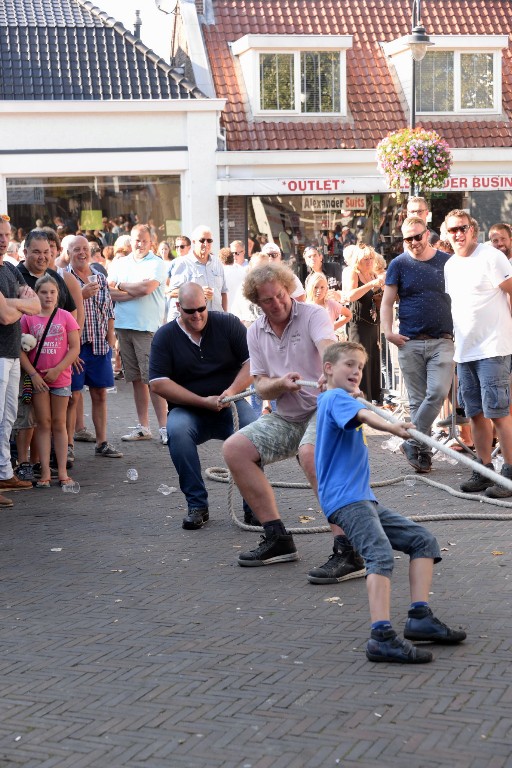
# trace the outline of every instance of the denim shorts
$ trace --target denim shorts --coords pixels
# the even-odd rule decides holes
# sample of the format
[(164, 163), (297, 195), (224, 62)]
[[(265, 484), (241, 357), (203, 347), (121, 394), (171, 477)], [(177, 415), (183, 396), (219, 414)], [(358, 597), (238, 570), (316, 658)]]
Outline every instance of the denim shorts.
[(482, 413), (487, 418), (500, 418), (508, 415), (510, 406), (510, 385), (511, 355), (506, 355), (467, 362), (457, 363), (458, 387), (458, 398), (459, 404), (464, 410), (467, 417), (472, 417)]
[(342, 528), (353, 546), (365, 560), (367, 575), (376, 574), (390, 578), (394, 567), (393, 549), (408, 554), (411, 560), (419, 558), (433, 559), (436, 564), (442, 559), (437, 541), (431, 532), (422, 526), (374, 501), (364, 500), (349, 504), (335, 511), (329, 518), (329, 523), (337, 525)]
[(71, 397), (71, 385), (68, 386), (60, 387), (49, 387), (49, 394), (62, 397)]
[(315, 445), (316, 437), (316, 409), (309, 419), (302, 422), (293, 422), (287, 421), (275, 413), (262, 416), (239, 431), (252, 442), (258, 451), (262, 466), (293, 457), (297, 454), (299, 447), (305, 444)]
[(112, 350), (110, 350), (104, 355), (94, 355), (92, 351), (92, 344), (85, 344), (81, 346), (80, 357), (83, 362), (83, 370), (79, 373), (73, 371), (71, 387), (73, 391), (81, 391), (85, 385), (94, 388), (106, 388), (113, 387), (114, 383), (113, 373), (111, 361), (112, 355)]

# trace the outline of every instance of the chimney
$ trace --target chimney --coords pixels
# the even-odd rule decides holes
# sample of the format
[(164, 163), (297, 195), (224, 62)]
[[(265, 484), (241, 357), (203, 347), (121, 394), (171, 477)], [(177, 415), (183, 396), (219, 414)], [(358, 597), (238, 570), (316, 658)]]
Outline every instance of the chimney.
[(134, 33), (134, 37), (140, 40), (141, 34), (141, 28), (142, 24), (139, 10), (135, 11)]

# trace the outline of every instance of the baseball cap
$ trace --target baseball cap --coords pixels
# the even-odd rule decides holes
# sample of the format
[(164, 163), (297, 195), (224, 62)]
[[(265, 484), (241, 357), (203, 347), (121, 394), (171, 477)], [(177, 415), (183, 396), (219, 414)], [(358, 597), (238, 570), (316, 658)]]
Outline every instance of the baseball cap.
[(267, 254), (281, 254), (281, 251), (278, 245), (274, 243), (269, 242), (262, 247), (261, 252)]

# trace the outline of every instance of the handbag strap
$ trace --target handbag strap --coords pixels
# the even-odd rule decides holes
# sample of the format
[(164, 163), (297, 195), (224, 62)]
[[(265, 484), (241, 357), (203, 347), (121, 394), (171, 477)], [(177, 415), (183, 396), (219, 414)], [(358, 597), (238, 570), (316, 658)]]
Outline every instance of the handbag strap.
[(38, 348), (32, 364), (35, 369), (37, 363), (44, 344), (45, 339), (49, 330), (53, 319), (57, 311), (58, 307), (56, 307), (53, 311), (45, 328), (41, 337)]

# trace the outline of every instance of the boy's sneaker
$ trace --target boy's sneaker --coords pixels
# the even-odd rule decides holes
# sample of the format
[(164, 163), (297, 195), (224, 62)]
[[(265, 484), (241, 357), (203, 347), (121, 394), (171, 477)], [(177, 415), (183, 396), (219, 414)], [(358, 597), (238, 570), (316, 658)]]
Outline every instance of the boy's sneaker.
[[(495, 485), (493, 480), (487, 478), (480, 474), (478, 471), (474, 470), (470, 478), (459, 485), (460, 490), (466, 493), (477, 493)], [(491, 462), (484, 466), (492, 470), (495, 468)], [(480, 459), (476, 459), (477, 463), (484, 464)]]
[(433, 658), (432, 654), (426, 650), (415, 646), (406, 640), (399, 638), (393, 629), (385, 630), (372, 630), (370, 639), (368, 641), (366, 649), (366, 655), (369, 660), (375, 662), (386, 662), (408, 664), (418, 664), (431, 662)]
[(307, 576), (308, 581), (313, 584), (333, 584), (352, 579), (362, 577), (366, 575), (365, 564), (363, 558), (350, 546), (344, 546), (335, 540), (333, 548), (333, 554), (330, 555), (327, 562), (323, 565), (310, 571)]
[(95, 455), (98, 456), (114, 458), (119, 458), (123, 457), (123, 453), (117, 450), (114, 446), (107, 442), (104, 442), (100, 445), (95, 447)]
[(90, 431), (84, 427), (84, 428), (75, 432), (74, 436), (74, 440), (80, 442), (96, 442), (96, 436)]
[(256, 549), (240, 554), (238, 558), (238, 565), (243, 566), (254, 567), (294, 561), (298, 559), (298, 554), (291, 534), (276, 534), (268, 533), (261, 536), (259, 545)]
[(410, 640), (421, 641), (428, 641), (443, 644), (455, 644), (461, 642), (466, 639), (466, 633), (462, 630), (453, 630), (434, 616), (431, 610), (427, 605), (409, 609), (404, 631), (404, 637)]
[(167, 429), (166, 427), (162, 427), (160, 428), (159, 429), (159, 435), (160, 443), (163, 445), (168, 445), (168, 438)]
[[(484, 495), (491, 498), (507, 498), (512, 496), (512, 492), (504, 487), (497, 484), (493, 484), (492, 486), (488, 487), (485, 491)], [(508, 480), (512, 480), (512, 465), (508, 464), (504, 464), (501, 470), (501, 475)]]
[(129, 441), (152, 440), (152, 435), (150, 429), (139, 424), (131, 430), (128, 434), (122, 436), (121, 439), (123, 441)]
[(35, 481), (35, 477), (32, 465), (28, 462), (22, 462), (14, 468), (14, 473), (20, 480), (31, 481)]

